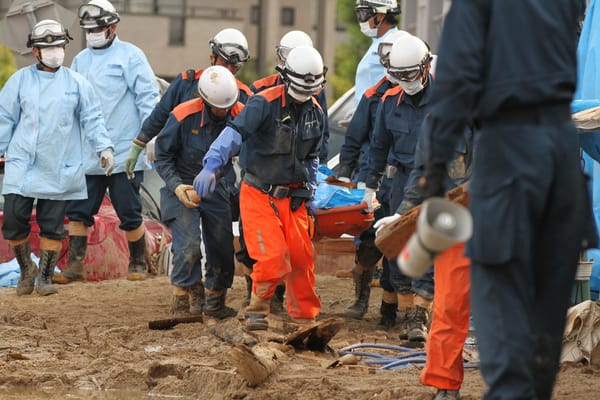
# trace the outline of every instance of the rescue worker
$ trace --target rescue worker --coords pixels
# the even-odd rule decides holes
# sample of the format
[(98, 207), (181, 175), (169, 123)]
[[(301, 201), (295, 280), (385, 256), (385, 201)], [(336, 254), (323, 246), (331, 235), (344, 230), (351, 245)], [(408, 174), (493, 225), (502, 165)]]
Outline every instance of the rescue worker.
[[(363, 186), (366, 179), (368, 163), (367, 153), (373, 130), (377, 108), (384, 93), (389, 89), (396, 85), (385, 76), (364, 93), (358, 105), (346, 132), (345, 141), (340, 150), (340, 165), (338, 175), (338, 180), (349, 183), (353, 179)], [(375, 245), (375, 228), (370, 228), (355, 238), (355, 265), (352, 271), (354, 280), (355, 298), (353, 302), (346, 310), (346, 316), (357, 319), (362, 319), (368, 310), (371, 284), (377, 263), (382, 258), (382, 254)], [(390, 329), (395, 325), (397, 306), (397, 296), (389, 280), (389, 268), (386, 257), (382, 259), (383, 269), (380, 279), (380, 284), (383, 289), (382, 298), (380, 309), (381, 319), (377, 327), (381, 329)], [(375, 212), (375, 219), (377, 220), (390, 214), (389, 203), (389, 191), (391, 184), (391, 179), (383, 177), (380, 189), (377, 193), (377, 199), (381, 206)], [(389, 53), (393, 43), (397, 38), (410, 34), (405, 31), (398, 30), (389, 34), (379, 43), (378, 50), (380, 62), (385, 68), (389, 67)]]
[[(89, 82), (79, 74), (63, 66), (65, 48), (71, 38), (68, 32), (59, 22), (47, 19), (36, 23), (28, 37), (27, 46), (31, 48), (37, 63), (20, 69), (9, 78), (0, 92), (0, 154), (5, 155), (5, 171), (2, 190), (5, 199), (2, 232), (16, 256), (20, 269), (20, 276), (16, 290), (17, 296), (31, 294), (35, 288), (40, 295), (50, 295), (58, 292), (52, 284), (52, 277), (61, 252), (64, 235), (65, 204), (67, 200), (83, 199), (87, 196), (83, 164), (86, 155), (81, 143), (87, 142), (94, 150), (94, 161), (109, 176), (114, 168), (113, 145), (107, 135), (99, 103)], [(30, 221), (35, 200), (36, 204), (36, 219), (40, 229), (40, 253), (39, 270), (31, 258), (30, 235), (31, 228)]]
[[(414, 165), (415, 150), (419, 130), (429, 106), (431, 96), (429, 84), (432, 78), (429, 72), (432, 55), (426, 43), (413, 35), (405, 35), (395, 40), (389, 55), (388, 79), (398, 84), (386, 92), (382, 98), (376, 114), (373, 136), (369, 146), (368, 165), (365, 194), (363, 200), (367, 205), (369, 210), (373, 210), (373, 203), (383, 175), (392, 181), (389, 196), (390, 210), (396, 210), (402, 201), (408, 176)], [(424, 277), (412, 279), (402, 274), (397, 267), (395, 259), (389, 259), (391, 286), (395, 289), (400, 316), (400, 338), (415, 341), (425, 341), (433, 294), (433, 271), (428, 272)]]
[(364, 92), (384, 76), (384, 68), (380, 63), (377, 50), (380, 42), (388, 35), (397, 29), (398, 21), (398, 17), (401, 12), (400, 6), (396, 0), (356, 0), (355, 11), (361, 32), (368, 37), (372, 38), (372, 42), (369, 48), (363, 56), (357, 67), (355, 81), (355, 105), (358, 105)]
[[(167, 90), (149, 116), (144, 120), (140, 131), (132, 143), (125, 162), (126, 171), (129, 176), (133, 177), (136, 164), (140, 154), (146, 147), (147, 143), (157, 136), (165, 124), (171, 111), (179, 104), (198, 97), (198, 81), (204, 69), (198, 70), (186, 70), (179, 74), (170, 84)], [(249, 53), (247, 39), (239, 30), (232, 28), (227, 28), (218, 32), (209, 42), (211, 50), (210, 58), (210, 65), (218, 65), (227, 68), (234, 76), (249, 59)], [(240, 92), (239, 101), (245, 104), (252, 92), (246, 84), (237, 79), (235, 80)]]
[(215, 172), (241, 149), (240, 160), (244, 173), (240, 196), (240, 208), (246, 243), (250, 257), (256, 260), (252, 273), (253, 289), (251, 299), (245, 314), (247, 330), (263, 330), (268, 328), (266, 317), (269, 313), (271, 299), (278, 283), (285, 280), (287, 313), (291, 318), (299, 322), (313, 321), (320, 311), (321, 303), (315, 292), (314, 251), (308, 231), (308, 214), (316, 182), (319, 145), (322, 137), (324, 116), (314, 96), (322, 87), (325, 81), (323, 62), (319, 52), (310, 46), (299, 46), (291, 50), (281, 71), (285, 84), (272, 87), (251, 97), (243, 111), (228, 125), (213, 143), (204, 158), (204, 167), (194, 181), (194, 188), (202, 199), (215, 189)]
[[(464, 378), (463, 349), (470, 325), (470, 282), (469, 275), (470, 259), (464, 255), (464, 243), (458, 243), (435, 258), (434, 267), (435, 273), (433, 309), (431, 326), (426, 343), (427, 360), (420, 377), (420, 383), (436, 388), (437, 392), (433, 400), (448, 400), (460, 398), (459, 391)], [(426, 157), (426, 143), (423, 133), (426, 129), (427, 118), (419, 134), (415, 156), (415, 165), (409, 176), (404, 192), (404, 198), (395, 213), (376, 222), (374, 226), (378, 233), (386, 226), (397, 222), (403, 215), (423, 202), (422, 193), (419, 183), (422, 176)], [(455, 146), (452, 160), (450, 161), (444, 189), (448, 190), (466, 182), (470, 176), (475, 143), (475, 131), (471, 123), (465, 127), (463, 135)]]
[(572, 1), (498, 0), (473, 1), (454, 0), (445, 21), (439, 49), (439, 57), (426, 133), (429, 150), (424, 172), (424, 197), (443, 196), (445, 176), (455, 143), (469, 120), (475, 120), (481, 129), (473, 162), (473, 172), (469, 183), (470, 209), (473, 219), (473, 235), (466, 247), (471, 261), (471, 303), (480, 355), (480, 369), (488, 389), (483, 399), (551, 399), (559, 364), (565, 320), (576, 269), (582, 247), (597, 247), (598, 240), (579, 157), (578, 135), (571, 119), (570, 106), (577, 79), (576, 65), (577, 3)]
[[(235, 78), (227, 68), (220, 66), (211, 66), (204, 70), (198, 81), (199, 98), (193, 99), (176, 106), (156, 141), (156, 170), (166, 183), (161, 190), (161, 216), (171, 229), (173, 236), (173, 270), (170, 277), (174, 292), (172, 312), (176, 314), (201, 314), (203, 310), (209, 316), (222, 319), (236, 315), (236, 311), (225, 305), (227, 289), (231, 287), (234, 274), (233, 237), (229, 199), (229, 189), (225, 179), (220, 179), (213, 193), (196, 202), (188, 196), (188, 192), (195, 193), (191, 184), (202, 168), (202, 160), (214, 139), (218, 136), (227, 123), (241, 111), (243, 104), (238, 102), (239, 90)], [(204, 286), (202, 280), (202, 263), (201, 240), (203, 240), (207, 259)], [(226, 167), (232, 169), (230, 162)]]
[[(158, 88), (153, 72), (143, 52), (130, 43), (119, 40), (116, 31), (120, 18), (113, 5), (107, 0), (93, 0), (79, 7), (80, 26), (84, 31), (88, 47), (77, 54), (72, 63), (72, 68), (86, 77), (92, 84), (99, 99), (109, 136), (115, 144), (116, 172), (107, 178), (91, 158), (85, 161), (88, 198), (67, 203), (67, 215), (69, 219), (69, 263), (63, 273), (55, 277), (55, 282), (62, 283), (84, 280), (84, 262), (87, 245), (87, 229), (92, 225), (108, 188), (112, 203), (121, 222), (119, 226), (126, 234), (130, 256), (127, 276), (128, 280), (141, 280), (146, 278), (145, 242), (140, 185), (143, 180), (143, 171), (132, 180), (128, 180), (124, 165), (130, 142), (141, 127), (141, 123), (150, 113), (156, 104)], [(149, 167), (143, 161), (138, 164), (138, 169)]]
[[(278, 62), (276, 69), (284, 66), (288, 54), (294, 48), (302, 45), (313, 47), (313, 42), (309, 35), (302, 31), (298, 30), (293, 30), (288, 32), (281, 38), (279, 43), (276, 47), (276, 54)], [(258, 93), (271, 87), (283, 84), (283, 78), (280, 71), (273, 74), (255, 81), (250, 87), (253, 93)], [(246, 268), (245, 273), (247, 283), (248, 295), (248, 301), (251, 295), (252, 283), (249, 277), (252, 270), (252, 266), (255, 261), (248, 256), (244, 244), (241, 251), (236, 254), (238, 261), (243, 262)], [(271, 312), (278, 312), (283, 310), (283, 305), (285, 290), (285, 284), (283, 281), (276, 289), (271, 305)], [(323, 137), (319, 153), (319, 162), (326, 165), (328, 157), (328, 143), (329, 137), (328, 120), (325, 118)], [(325, 87), (315, 95), (323, 112), (324, 116), (327, 117), (327, 101)], [(240, 231), (240, 241), (243, 242), (243, 235)]]

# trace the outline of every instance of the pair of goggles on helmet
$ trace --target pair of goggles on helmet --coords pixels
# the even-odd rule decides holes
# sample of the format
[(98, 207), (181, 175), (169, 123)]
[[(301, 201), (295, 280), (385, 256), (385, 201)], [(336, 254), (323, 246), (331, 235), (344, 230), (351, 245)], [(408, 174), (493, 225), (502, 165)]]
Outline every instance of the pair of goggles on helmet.
[[(238, 44), (234, 43), (218, 43), (212, 40), (209, 43), (214, 53), (225, 60), (229, 64), (239, 68), (249, 59), (249, 55), (248, 50)], [(225, 48), (233, 48), (236, 50), (227, 52)]]
[(279, 59), (283, 61), (284, 61), (288, 58), (287, 57), (292, 49), (292, 48), (284, 46), (277, 45), (276, 48), (276, 53)]
[(421, 64), (416, 66), (404, 68), (399, 68), (389, 67), (387, 68), (388, 74), (399, 81), (410, 82), (414, 81), (422, 75), (424, 71), (425, 66)]
[(294, 81), (301, 80), (305, 82), (316, 82), (318, 81), (321, 85), (325, 83), (325, 76), (327, 71), (327, 67), (323, 65), (323, 72), (317, 75), (310, 73), (302, 74), (295, 72), (283, 67), (277, 66), (276, 70), (285, 76), (295, 78)]
[(27, 47), (31, 48), (35, 46), (57, 46), (65, 44), (69, 42), (69, 40), (74, 40), (69, 34), (67, 29), (64, 33), (58, 34), (49, 30), (40, 33), (35, 35), (37, 37), (32, 37), (32, 33), (28, 35)]
[(359, 23), (363, 23), (366, 22), (377, 14), (377, 10), (375, 8), (367, 6), (357, 6), (355, 9), (355, 13)]
[(380, 60), (380, 63), (386, 68), (390, 67), (389, 66), (389, 56), (393, 43), (385, 42), (381, 42), (378, 46), (377, 52)]
[(114, 16), (115, 14), (108, 11), (96, 5), (92, 4), (84, 4), (79, 7), (78, 14), (79, 19), (96, 19), (107, 16)]

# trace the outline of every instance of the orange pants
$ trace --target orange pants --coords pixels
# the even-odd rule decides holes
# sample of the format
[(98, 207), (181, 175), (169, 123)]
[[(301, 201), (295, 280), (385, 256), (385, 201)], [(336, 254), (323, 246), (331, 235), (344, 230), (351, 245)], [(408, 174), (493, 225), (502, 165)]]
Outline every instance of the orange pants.
[[(306, 208), (302, 205), (293, 213), (290, 207), (290, 198), (276, 199), (243, 182), (240, 191), (240, 210), (245, 241), (249, 255), (256, 260), (251, 277), (253, 281), (253, 293), (262, 299), (268, 299), (273, 296), (275, 288), (279, 282), (286, 280), (286, 303), (289, 316), (293, 318), (315, 318), (320, 311), (321, 303), (315, 291), (314, 259), (315, 254), (308, 231), (308, 220)], [(262, 289), (257, 292), (257, 285)]]
[(470, 259), (464, 256), (464, 243), (459, 243), (441, 254), (435, 261), (435, 284), (432, 322), (426, 345), (427, 362), (420, 376), (420, 382), (425, 385), (434, 387), (438, 389), (459, 390), (463, 381), (464, 374), (462, 353), (469, 326), (470, 302), (469, 296), (470, 288)]

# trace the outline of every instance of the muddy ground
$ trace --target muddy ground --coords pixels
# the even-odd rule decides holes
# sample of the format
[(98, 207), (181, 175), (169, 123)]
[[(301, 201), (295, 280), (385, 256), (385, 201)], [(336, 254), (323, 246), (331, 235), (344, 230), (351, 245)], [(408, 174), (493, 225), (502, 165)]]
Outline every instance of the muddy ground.
[[(214, 321), (179, 325), (169, 331), (148, 330), (148, 321), (168, 316), (171, 294), (167, 277), (161, 276), (138, 282), (116, 280), (97, 283), (77, 283), (60, 287), (60, 294), (46, 297), (36, 295), (17, 297), (14, 288), (0, 289), (0, 399), (132, 399), (157, 398), (206, 399), (339, 399), (368, 400), (406, 399), (423, 400), (432, 398), (434, 390), (418, 384), (420, 368), (414, 367), (387, 372), (367, 367), (362, 361), (357, 365), (326, 369), (337, 357), (336, 353), (300, 351), (272, 343), (282, 351), (277, 362), (279, 366), (265, 382), (252, 389), (230, 363), (227, 356), (234, 346), (211, 333), (215, 328)], [(344, 320), (344, 326), (329, 343), (335, 352), (345, 346), (362, 342), (399, 345), (395, 332), (376, 331), (381, 290), (374, 287), (369, 312), (363, 321)], [(597, 399), (600, 393), (600, 369), (571, 364), (562, 368), (554, 399)], [(317, 288), (323, 304), (321, 319), (333, 317), (339, 318), (352, 297), (352, 280), (321, 274), (317, 280)], [(466, 400), (480, 398), (485, 387), (477, 369), (468, 369), (461, 393)], [(237, 308), (241, 307), (245, 290), (244, 278), (237, 276), (228, 303)], [(273, 321), (283, 330), (258, 338), (280, 340), (288, 327), (284, 317)], [(232, 332), (239, 328), (236, 320), (229, 322)]]

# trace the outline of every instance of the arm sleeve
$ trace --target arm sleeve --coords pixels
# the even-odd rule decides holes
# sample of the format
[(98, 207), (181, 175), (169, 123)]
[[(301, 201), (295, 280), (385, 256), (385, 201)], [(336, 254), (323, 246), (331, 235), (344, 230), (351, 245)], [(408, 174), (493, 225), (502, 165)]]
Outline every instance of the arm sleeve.
[(308, 175), (308, 179), (307, 183), (309, 188), (313, 191), (313, 195), (317, 187), (317, 173), (319, 164), (319, 160), (315, 158), (309, 159), (304, 160), (303, 164), (307, 169)]
[(226, 165), (230, 158), (238, 154), (242, 143), (242, 137), (236, 129), (230, 126), (226, 126), (216, 139), (212, 143), (203, 160), (204, 168), (208, 169), (213, 173), (223, 166)]
[(366, 184), (367, 188), (378, 189), (381, 178), (386, 165), (387, 157), (391, 147), (391, 139), (386, 127), (384, 113), (385, 107), (385, 103), (380, 100), (376, 114), (376, 120), (372, 138), (369, 145), (368, 162), (368, 166), (366, 180)]
[(10, 77), (0, 92), (0, 156), (4, 155), (11, 139), (15, 128), (20, 118), (21, 110), (19, 99), (19, 89), (21, 72), (17, 72)]
[[(365, 143), (369, 143), (369, 132), (371, 129), (371, 119), (369, 115), (369, 99), (363, 95), (354, 113), (347, 130), (345, 137), (345, 141), (340, 150), (340, 172), (349, 170), (347, 177), (351, 177), (351, 173), (357, 166), (361, 151)], [(341, 174), (341, 176), (347, 176)]]
[(319, 92), (317, 98), (318, 102), (321, 107), (323, 114), (323, 132), (321, 144), (319, 154), (319, 159), (321, 164), (326, 164), (328, 160), (328, 148), (329, 138), (328, 113), (326, 94), (325, 88)]
[(134, 94), (136, 104), (140, 118), (143, 122), (149, 116), (157, 103), (158, 93), (158, 85), (156, 81), (155, 76), (145, 56), (141, 50), (137, 49), (137, 53), (129, 64), (131, 69), (126, 75), (127, 84)]
[(157, 172), (165, 182), (166, 186), (169, 190), (174, 191), (176, 187), (184, 182), (178, 172), (175, 164), (175, 160), (181, 146), (180, 135), (180, 131), (182, 127), (182, 122), (180, 122), (171, 114), (166, 123), (164, 128), (157, 137), (155, 147), (155, 164)]

